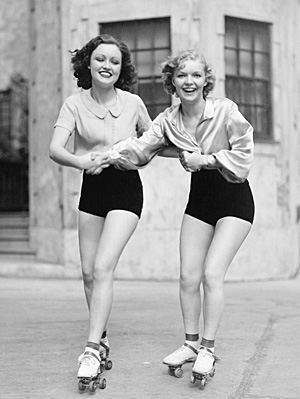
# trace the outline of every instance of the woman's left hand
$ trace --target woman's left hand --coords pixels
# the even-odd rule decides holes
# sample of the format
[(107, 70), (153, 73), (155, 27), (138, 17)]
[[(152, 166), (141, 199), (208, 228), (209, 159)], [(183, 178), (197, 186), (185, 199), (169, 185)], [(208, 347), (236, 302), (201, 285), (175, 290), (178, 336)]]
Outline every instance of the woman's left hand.
[(87, 170), (86, 171), (87, 174), (96, 175), (100, 174), (103, 170), (104, 169), (110, 166), (111, 162), (111, 157), (109, 156), (109, 152), (103, 153), (99, 153), (95, 152), (91, 154), (91, 159), (94, 160), (97, 158), (98, 162), (98, 165), (94, 166)]
[(191, 172), (195, 172), (206, 166), (207, 166), (207, 157), (206, 155), (202, 155), (198, 153), (194, 152), (183, 151), (179, 151), (179, 159), (182, 165), (186, 171)]

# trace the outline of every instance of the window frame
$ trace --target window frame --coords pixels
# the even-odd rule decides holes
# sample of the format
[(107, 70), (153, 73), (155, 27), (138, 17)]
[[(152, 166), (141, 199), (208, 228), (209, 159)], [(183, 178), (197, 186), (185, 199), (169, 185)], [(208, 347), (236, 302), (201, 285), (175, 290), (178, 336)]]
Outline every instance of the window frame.
[[(274, 142), (273, 128), (272, 77), (272, 73), (271, 34), (271, 23), (256, 21), (228, 16), (225, 16), (224, 50), (225, 58), (225, 92), (228, 97), (235, 101), (244, 115), (254, 127), (254, 139), (258, 142)], [(242, 51), (244, 52), (248, 51), (251, 56), (251, 76), (241, 74), (240, 55)], [(266, 77), (259, 76), (255, 70), (255, 57), (258, 54), (267, 57), (267, 70)], [(226, 51), (236, 51), (236, 74), (228, 73), (226, 66)], [(251, 35), (251, 49), (244, 49), (241, 45), (242, 28), (250, 29)], [(226, 42), (226, 35), (228, 24), (235, 28), (236, 42), (234, 46), (229, 46)], [(265, 41), (267, 45), (263, 50), (255, 48), (255, 40), (258, 30), (265, 33)], [(252, 86), (250, 94), (255, 100), (248, 102), (242, 100), (246, 92), (242, 87), (242, 84)], [(259, 85), (266, 87), (265, 94), (266, 100), (266, 104), (260, 103), (257, 99), (259, 98), (258, 93), (258, 89)], [(260, 111), (265, 112), (266, 120), (261, 116), (259, 125), (262, 129), (264, 122), (266, 125), (266, 129), (259, 132), (257, 129), (259, 119), (258, 115)], [(238, 92), (233, 95), (228, 95), (228, 91), (229, 83), (234, 85), (238, 88)], [(252, 115), (253, 119), (246, 116), (244, 110), (248, 108)]]

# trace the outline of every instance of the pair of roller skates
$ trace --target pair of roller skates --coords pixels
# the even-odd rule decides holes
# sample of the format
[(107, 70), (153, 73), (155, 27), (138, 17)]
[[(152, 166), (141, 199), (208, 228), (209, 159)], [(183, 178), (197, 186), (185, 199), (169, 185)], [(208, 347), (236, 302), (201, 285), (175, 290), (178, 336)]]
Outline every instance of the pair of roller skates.
[(184, 345), (163, 360), (163, 363), (167, 365), (169, 374), (177, 378), (181, 378), (183, 374), (182, 366), (187, 363), (194, 363), (192, 370), (192, 374), (190, 378), (190, 382), (194, 384), (199, 379), (201, 389), (204, 388), (208, 381), (208, 377), (214, 377), (215, 373), (215, 363), (220, 359), (208, 348), (202, 347), (198, 350), (184, 342)]
[(86, 390), (87, 387), (91, 393), (96, 392), (97, 388), (102, 389), (106, 389), (106, 379), (101, 377), (105, 370), (110, 370), (112, 367), (112, 362), (109, 358), (109, 346), (102, 342), (101, 341), (99, 356), (92, 351), (86, 351), (78, 357), (78, 362), (80, 366), (78, 373), (78, 389), (82, 392)]

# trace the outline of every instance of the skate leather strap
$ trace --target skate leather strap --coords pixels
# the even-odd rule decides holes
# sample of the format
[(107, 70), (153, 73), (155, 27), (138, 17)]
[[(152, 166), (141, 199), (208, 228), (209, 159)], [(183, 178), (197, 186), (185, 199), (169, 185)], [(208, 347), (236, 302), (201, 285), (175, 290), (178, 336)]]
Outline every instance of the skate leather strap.
[(89, 355), (93, 356), (96, 360), (97, 358), (97, 360), (100, 364), (100, 360), (97, 356), (97, 355), (92, 352), (88, 351), (85, 351), (84, 354), (83, 358), (84, 357), (88, 355)]
[(192, 350), (197, 356), (198, 352), (197, 349), (196, 349), (192, 346), (186, 343), (184, 343), (184, 346), (188, 347), (191, 351)]
[(206, 351), (212, 355), (216, 362), (220, 362), (220, 358), (215, 355), (214, 352), (209, 349), (210, 348), (205, 347), (201, 346), (203, 347), (200, 347), (200, 351), (201, 349)]
[(102, 346), (108, 353), (109, 351), (109, 347), (105, 344), (102, 342), (100, 342), (100, 346)]

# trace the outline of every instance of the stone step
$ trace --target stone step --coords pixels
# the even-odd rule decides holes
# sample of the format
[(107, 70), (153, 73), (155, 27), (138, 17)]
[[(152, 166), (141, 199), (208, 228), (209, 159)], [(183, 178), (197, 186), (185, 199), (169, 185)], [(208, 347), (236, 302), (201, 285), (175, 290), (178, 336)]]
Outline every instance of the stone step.
[(5, 228), (0, 228), (0, 241), (6, 240), (9, 241), (28, 241), (29, 237), (29, 230), (27, 226), (22, 227), (18, 226), (14, 227), (10, 226)]
[(35, 251), (30, 248), (29, 246), (29, 242), (27, 241), (18, 241), (0, 240), (0, 256), (4, 256), (7, 258), (15, 258), (27, 260), (34, 260), (35, 258)]
[(29, 217), (28, 212), (24, 212), (22, 213), (0, 213), (0, 230), (5, 229), (9, 227), (28, 227), (29, 225)]

